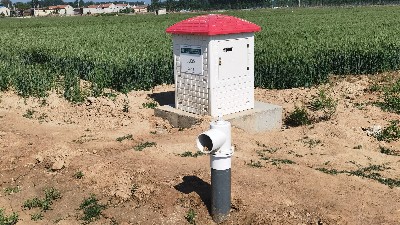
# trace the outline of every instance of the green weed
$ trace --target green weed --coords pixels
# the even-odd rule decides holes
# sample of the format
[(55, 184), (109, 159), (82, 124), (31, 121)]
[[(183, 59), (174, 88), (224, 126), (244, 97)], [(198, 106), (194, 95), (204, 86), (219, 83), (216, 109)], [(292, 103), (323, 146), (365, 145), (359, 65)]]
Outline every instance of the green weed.
[(28, 109), (25, 113), (24, 115), (23, 113), (23, 117), (27, 118), (32, 119), (35, 112), (33, 109)]
[(323, 172), (327, 174), (336, 175), (340, 173), (342, 173), (342, 171), (339, 171), (335, 169), (331, 169), (330, 171), (330, 169), (322, 168), (316, 168), (316, 170)]
[(29, 199), (24, 202), (23, 204), (23, 208), (27, 208), (30, 209), (35, 208), (39, 208), (44, 211), (50, 210), (54, 200), (60, 199), (61, 197), (61, 193), (56, 189), (52, 187), (53, 188), (49, 188), (45, 189), (45, 198), (41, 199), (37, 197), (32, 198), (34, 199)]
[(38, 213), (31, 214), (31, 220), (34, 221), (38, 221), (43, 219), (43, 216), (40, 212)]
[(260, 155), (260, 160), (263, 160), (272, 164), (272, 165), (287, 164), (297, 164), (294, 161), (286, 159), (274, 159), (269, 157), (264, 154), (266, 151), (262, 150), (264, 151), (257, 151), (258, 155), (259, 157)]
[(308, 138), (309, 137), (306, 137), (300, 141), (304, 143), (304, 146), (308, 146), (309, 149), (310, 147), (310, 149), (315, 147), (320, 144), (321, 144), (321, 140)]
[(271, 161), (272, 165), (287, 164), (296, 164), (294, 161), (286, 159), (271, 159)]
[(196, 223), (196, 213), (193, 209), (189, 209), (189, 210), (186, 215), (185, 218), (189, 223), (190, 224), (191, 224), (195, 225)]
[(387, 155), (400, 156), (400, 151), (393, 150), (382, 146), (379, 146), (380, 150), (380, 152)]
[(383, 102), (378, 103), (378, 107), (379, 106), (384, 110), (385, 110), (399, 114), (400, 114), (400, 79), (399, 79), (392, 85), (383, 89)]
[(91, 196), (83, 200), (83, 201), (80, 205), (79, 209), (82, 210), (84, 215), (80, 218), (85, 222), (83, 223), (89, 223), (96, 220), (100, 218), (101, 212), (101, 211), (105, 209), (107, 207), (104, 205), (100, 204), (98, 200), (94, 194), (91, 195)]
[(278, 151), (280, 148), (274, 148), (268, 147), (264, 144), (257, 141), (256, 142), (257, 146), (264, 148), (264, 149), (260, 151), (262, 152), (266, 152), (272, 154)]
[(178, 154), (179, 156), (184, 157), (191, 157), (198, 158), (196, 157), (204, 155), (206, 154), (200, 151), (198, 151), (195, 153), (189, 152), (191, 151), (187, 151), (181, 154)]
[(400, 180), (398, 180), (390, 178), (386, 178), (384, 177), (380, 174), (377, 172), (383, 171), (390, 168), (388, 168), (382, 165), (370, 165), (370, 166), (358, 169), (358, 170), (351, 171), (331, 169), (331, 170), (324, 168), (316, 168), (318, 169), (315, 169), (328, 174), (335, 175), (342, 173), (349, 174), (349, 175), (361, 177), (377, 181), (392, 188), (393, 187), (400, 187)]
[(135, 146), (134, 145), (134, 150), (137, 151), (141, 151), (145, 149), (146, 148), (156, 146), (156, 143), (154, 142), (143, 142), (145, 143), (141, 143)]
[(251, 162), (246, 164), (249, 166), (255, 168), (260, 168), (264, 167), (261, 163), (260, 161), (256, 161), (258, 162), (251, 160), (249, 161)]
[(387, 141), (385, 142), (397, 141), (400, 137), (400, 131), (399, 120), (392, 120), (394, 121), (390, 121), (390, 125), (382, 129), (382, 131), (375, 135), (378, 141)]
[(18, 222), (19, 218), (19, 215), (15, 212), (14, 212), (10, 215), (8, 216), (4, 214), (4, 209), (0, 208), (0, 225), (14, 225)]
[(367, 104), (365, 103), (354, 103), (354, 107), (355, 107), (360, 110), (363, 110)]
[(142, 106), (144, 108), (148, 108), (153, 109), (157, 107), (158, 105), (158, 103), (154, 101), (150, 101), (150, 102), (143, 103)]
[(117, 97), (117, 94), (112, 92), (106, 92), (108, 93), (103, 93), (103, 96), (105, 96), (109, 98), (110, 100), (115, 101)]
[(133, 135), (132, 134), (128, 134), (121, 137), (118, 137), (116, 140), (116, 141), (121, 142), (124, 140), (133, 140)]
[(331, 118), (336, 111), (337, 105), (337, 101), (336, 101), (331, 97), (326, 94), (325, 90), (320, 90), (318, 94), (318, 96), (314, 96), (315, 98), (314, 100), (309, 103), (310, 110), (317, 111), (323, 110), (323, 116), (319, 119), (323, 120), (327, 120), (331, 119)]
[(295, 127), (304, 125), (308, 125), (312, 122), (310, 117), (307, 111), (304, 107), (300, 108), (296, 106), (295, 105), (295, 110), (288, 115), (285, 120), (285, 123), (289, 126)]
[(125, 100), (124, 99), (124, 103), (122, 111), (126, 113), (130, 112), (129, 111), (129, 101)]
[(4, 189), (4, 193), (7, 195), (13, 194), (14, 193), (18, 193), (20, 190), (19, 186), (15, 186), (17, 187), (8, 187)]
[(30, 209), (35, 208), (41, 208), (43, 204), (41, 199), (37, 198), (39, 197), (34, 197), (33, 199), (29, 199), (24, 202), (23, 207), (26, 208)]
[(132, 195), (138, 190), (139, 186), (137, 184), (133, 184), (131, 188), (131, 193)]
[(378, 83), (374, 83), (368, 87), (365, 91), (370, 92), (378, 92), (382, 90), (382, 88)]
[(85, 176), (84, 175), (82, 171), (78, 171), (72, 176), (77, 179), (81, 179)]

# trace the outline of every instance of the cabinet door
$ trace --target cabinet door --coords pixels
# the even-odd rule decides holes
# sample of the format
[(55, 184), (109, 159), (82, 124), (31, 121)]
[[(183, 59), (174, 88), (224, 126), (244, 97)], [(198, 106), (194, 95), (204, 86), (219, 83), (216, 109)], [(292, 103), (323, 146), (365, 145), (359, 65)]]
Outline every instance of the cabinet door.
[(244, 38), (245, 39), (233, 39), (221, 41), (218, 41), (218, 78), (219, 82), (229, 79), (232, 81), (241, 77), (248, 75), (249, 63), (249, 40)]

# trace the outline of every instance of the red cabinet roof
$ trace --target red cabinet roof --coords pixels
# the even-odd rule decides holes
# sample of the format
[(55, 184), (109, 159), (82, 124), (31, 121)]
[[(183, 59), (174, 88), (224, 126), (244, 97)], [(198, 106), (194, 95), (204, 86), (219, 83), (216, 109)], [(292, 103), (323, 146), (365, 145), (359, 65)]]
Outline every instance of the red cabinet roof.
[(195, 17), (184, 20), (173, 25), (166, 29), (166, 33), (177, 34), (183, 34), (204, 35), (209, 36), (226, 34), (247, 33), (257, 32), (262, 29), (257, 25), (248, 21), (235, 17), (226, 15), (214, 14), (209, 14)]

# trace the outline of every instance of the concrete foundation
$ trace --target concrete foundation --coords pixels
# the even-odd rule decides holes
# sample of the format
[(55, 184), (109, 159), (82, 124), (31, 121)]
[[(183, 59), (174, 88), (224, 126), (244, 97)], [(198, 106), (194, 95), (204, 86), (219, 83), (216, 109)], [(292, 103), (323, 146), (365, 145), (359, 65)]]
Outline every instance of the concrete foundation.
[[(254, 109), (247, 110), (245, 111), (227, 115), (223, 116), (223, 119), (231, 122), (232, 126), (239, 128), (251, 133), (280, 129), (282, 125), (282, 107), (280, 106), (256, 101)], [(199, 123), (203, 120), (201, 116), (186, 112), (177, 109), (172, 105), (164, 105), (156, 108), (155, 111), (155, 115), (169, 121), (170, 124), (174, 127), (185, 128), (189, 128), (194, 125)]]

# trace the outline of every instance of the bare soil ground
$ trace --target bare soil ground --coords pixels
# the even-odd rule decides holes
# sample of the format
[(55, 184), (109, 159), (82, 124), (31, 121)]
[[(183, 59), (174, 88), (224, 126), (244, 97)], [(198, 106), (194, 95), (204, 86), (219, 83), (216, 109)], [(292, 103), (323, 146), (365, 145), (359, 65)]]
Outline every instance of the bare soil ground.
[[(158, 86), (152, 91), (135, 91), (110, 97), (90, 98), (81, 104), (71, 104), (55, 93), (50, 94), (45, 100), (31, 98), (24, 99), (11, 92), (0, 93), (0, 206), (8, 216), (13, 212), (20, 214), (18, 224), (81, 224), (83, 213), (79, 208), (84, 199), (95, 194), (100, 204), (106, 205), (99, 218), (90, 224), (189, 224), (185, 217), (191, 208), (196, 212), (196, 224), (214, 224), (208, 210), (210, 203), (210, 172), (208, 156), (184, 157), (179, 155), (187, 151), (196, 152), (195, 141), (198, 134), (208, 129), (210, 118), (205, 118), (201, 124), (190, 129), (173, 128), (165, 121), (154, 116), (153, 109), (144, 108), (143, 103), (150, 102), (149, 95), (174, 91), (173, 86)], [(285, 115), (293, 110), (295, 105), (305, 104), (314, 99), (320, 89), (325, 89), (338, 103), (336, 112), (330, 120), (299, 127), (284, 127), (276, 131), (252, 134), (233, 127), (233, 141), (235, 148), (232, 165), (232, 210), (229, 218), (224, 224), (400, 224), (400, 187), (392, 187), (370, 178), (347, 173), (328, 174), (317, 169), (325, 168), (329, 171), (355, 171), (365, 168), (376, 168), (368, 172), (384, 178), (400, 179), (400, 156), (380, 153), (380, 145), (399, 152), (400, 142), (379, 142), (375, 137), (367, 135), (366, 129), (376, 125), (387, 126), (391, 120), (400, 119), (400, 115), (383, 111), (372, 103), (379, 100), (378, 93), (366, 91), (372, 84), (398, 77), (400, 73), (388, 73), (375, 76), (355, 76), (333, 79), (327, 84), (316, 87), (285, 90), (271, 90), (255, 89), (256, 100), (284, 106)], [(42, 220), (32, 221), (30, 216), (41, 211), (37, 208), (30, 209), (22, 207), (27, 199), (44, 198), (44, 190), (50, 187), (58, 188), (62, 197), (53, 201), (50, 210), (41, 212)], [(144, 142), (154, 142), (157, 144), (138, 151), (134, 148)], [(83, 176), (80, 180), (74, 175), (81, 171)], [(18, 186), (18, 191), (9, 191)]]

